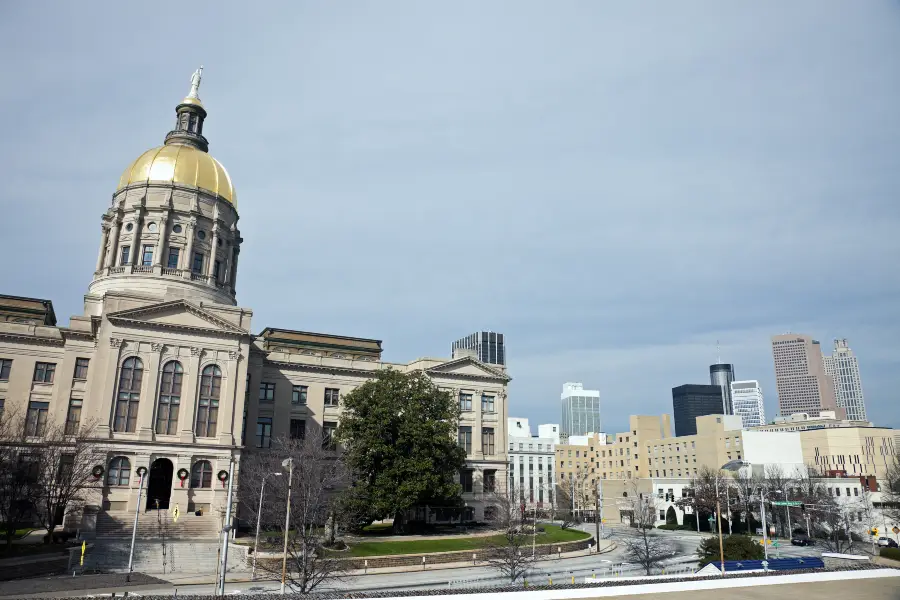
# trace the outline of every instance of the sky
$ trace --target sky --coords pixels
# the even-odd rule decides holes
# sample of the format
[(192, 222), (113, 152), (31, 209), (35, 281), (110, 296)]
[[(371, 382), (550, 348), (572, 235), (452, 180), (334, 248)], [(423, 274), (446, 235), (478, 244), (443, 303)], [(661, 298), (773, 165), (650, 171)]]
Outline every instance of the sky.
[(162, 143), (197, 66), (205, 65), (200, 95), (209, 113), (204, 132), (236, 185), (243, 243), (237, 283), (238, 303), (254, 310), (254, 331), (268, 326), (382, 339), (389, 362), (450, 354), (451, 341), (480, 329), (505, 333), (510, 377), (510, 415), (541, 423), (559, 421), (561, 384), (574, 380), (601, 392), (603, 427), (609, 433), (627, 429), (628, 415), (672, 413), (671, 387), (708, 381), (709, 363), (734, 362), (737, 378), (761, 380), (769, 418), (778, 412), (769, 336), (789, 331), (811, 334), (829, 349), (833, 338), (846, 337), (859, 358), (870, 420), (899, 428), (900, 320), (900, 3), (895, 1), (765, 0), (741, 3), (712, 1), (459, 1), (449, 2), (153, 2), (0, 2), (0, 293), (52, 299), (61, 324), (80, 312), (100, 243), (100, 220), (124, 168), (144, 150)]

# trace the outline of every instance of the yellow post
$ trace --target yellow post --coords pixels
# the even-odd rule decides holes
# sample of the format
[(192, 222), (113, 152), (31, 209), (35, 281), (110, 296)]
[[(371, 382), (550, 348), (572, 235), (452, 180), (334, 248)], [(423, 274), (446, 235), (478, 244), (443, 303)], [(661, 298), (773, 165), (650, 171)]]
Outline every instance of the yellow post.
[(80, 566), (83, 566), (85, 553), (86, 551), (86, 543), (87, 542), (83, 541), (81, 551)]
[(550, 586), (554, 585), (552, 583), (552, 577), (549, 577), (549, 584)]

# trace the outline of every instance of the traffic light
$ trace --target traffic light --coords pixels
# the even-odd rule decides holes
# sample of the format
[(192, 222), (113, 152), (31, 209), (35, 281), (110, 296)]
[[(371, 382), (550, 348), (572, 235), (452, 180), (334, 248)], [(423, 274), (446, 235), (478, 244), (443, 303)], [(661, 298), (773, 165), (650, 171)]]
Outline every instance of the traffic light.
[(804, 513), (806, 512), (806, 508), (804, 503), (801, 503), (800, 506), (801, 512)]
[(873, 537), (877, 537), (878, 535), (878, 529), (879, 528), (875, 527), (870, 532)]

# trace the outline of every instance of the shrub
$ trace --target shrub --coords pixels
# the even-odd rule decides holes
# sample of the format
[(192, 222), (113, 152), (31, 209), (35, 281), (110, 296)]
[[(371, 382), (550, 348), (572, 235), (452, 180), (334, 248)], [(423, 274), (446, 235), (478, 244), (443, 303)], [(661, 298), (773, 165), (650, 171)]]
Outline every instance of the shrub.
[(885, 547), (880, 549), (880, 556), (884, 558), (900, 561), (900, 548), (895, 548)]
[[(731, 535), (723, 538), (723, 550), (725, 560), (760, 560), (764, 558), (764, 549), (751, 538), (743, 535)], [(716, 562), (720, 559), (718, 537), (709, 537), (703, 539), (698, 549), (701, 567), (712, 562)]]

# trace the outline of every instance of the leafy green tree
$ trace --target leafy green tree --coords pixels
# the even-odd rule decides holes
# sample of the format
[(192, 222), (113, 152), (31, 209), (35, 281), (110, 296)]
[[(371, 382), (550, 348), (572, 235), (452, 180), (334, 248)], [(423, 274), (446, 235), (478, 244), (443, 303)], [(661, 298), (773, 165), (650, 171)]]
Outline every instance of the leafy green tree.
[[(762, 560), (764, 556), (764, 548), (750, 537), (742, 535), (731, 535), (723, 538), (723, 547), (725, 560)], [(704, 538), (698, 548), (698, 554), (700, 558), (699, 566), (702, 567), (710, 563), (718, 564), (720, 560), (719, 543), (717, 536)]]
[(395, 531), (405, 531), (407, 510), (417, 507), (461, 507), (461, 487), (456, 479), (465, 462), (466, 453), (457, 443), (459, 408), (457, 398), (437, 388), (424, 372), (404, 373), (389, 368), (343, 397), (344, 410), (337, 435), (345, 451), (345, 459), (355, 480), (343, 497), (344, 512), (353, 516), (352, 526), (393, 516)]

